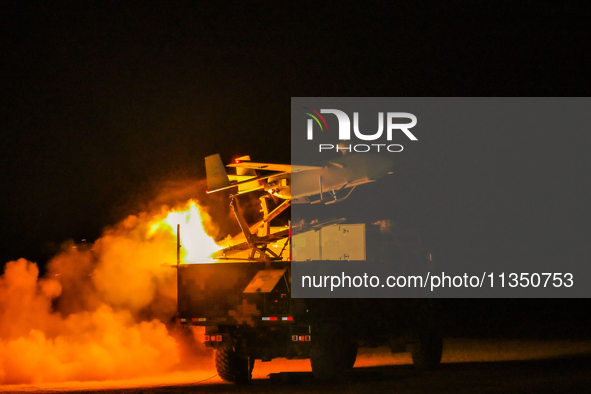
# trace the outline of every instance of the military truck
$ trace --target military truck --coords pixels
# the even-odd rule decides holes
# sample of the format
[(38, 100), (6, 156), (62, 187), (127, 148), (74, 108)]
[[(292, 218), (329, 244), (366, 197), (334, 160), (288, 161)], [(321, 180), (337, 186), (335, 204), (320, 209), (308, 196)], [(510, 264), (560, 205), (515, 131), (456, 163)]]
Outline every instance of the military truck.
[[(219, 254), (215, 264), (178, 264), (178, 320), (181, 325), (205, 326), (205, 345), (215, 349), (215, 366), (220, 377), (228, 382), (245, 383), (250, 381), (255, 360), (269, 361), (275, 358), (298, 359), (310, 358), (314, 378), (326, 380), (337, 379), (354, 366), (359, 347), (389, 346), (393, 353), (410, 351), (414, 365), (424, 370), (439, 365), (442, 353), (442, 340), (437, 312), (432, 300), (418, 299), (300, 299), (291, 297), (291, 251), (292, 239), (297, 246), (298, 237), (309, 240), (322, 232), (325, 242), (334, 243), (345, 234), (355, 236), (355, 241), (339, 242), (354, 249), (348, 251), (338, 250), (331, 256), (325, 246), (321, 261), (350, 257), (354, 260), (389, 256), (394, 264), (421, 264), (419, 255), (423, 256), (424, 264), (430, 264), (429, 255), (406, 251), (408, 247), (378, 225), (349, 224), (343, 219), (326, 223), (278, 228), (270, 228), (267, 234), (250, 234), (249, 242), (226, 249)], [(236, 200), (232, 198), (232, 206), (242, 222)], [(309, 251), (295, 254), (301, 257), (309, 253), (314, 258), (313, 246)], [(414, 260), (402, 262), (402, 258)], [(240, 254), (248, 254), (241, 259)]]
[[(218, 154), (205, 158), (208, 192), (229, 191), (230, 204), (245, 240), (219, 251), (212, 264), (180, 264), (180, 245), (177, 246), (178, 300), (178, 320), (181, 325), (205, 326), (205, 345), (215, 349), (215, 364), (220, 377), (228, 382), (245, 383), (249, 381), (255, 360), (269, 361), (275, 358), (300, 359), (310, 358), (313, 375), (319, 379), (335, 379), (354, 366), (358, 348), (362, 346), (389, 346), (393, 352), (410, 351), (415, 365), (420, 368), (432, 368), (441, 361), (442, 342), (436, 310), (431, 301), (422, 299), (304, 299), (291, 297), (291, 278), (292, 258), (319, 264), (328, 260), (366, 261), (376, 259), (395, 266), (431, 264), (430, 255), (405, 240), (404, 232), (398, 231), (385, 220), (373, 224), (349, 223), (344, 219), (305, 222), (274, 228), (270, 224), (291, 206), (291, 173), (307, 171), (318, 188), (318, 195), (305, 197), (308, 203), (332, 204), (347, 199), (358, 184), (370, 182), (377, 176), (375, 170), (384, 160), (380, 158), (370, 166), (358, 166), (369, 169), (357, 180), (343, 163), (331, 162), (328, 167), (293, 166), (251, 162), (248, 156), (240, 157), (227, 167), (236, 167), (236, 175), (228, 175)], [(238, 197), (246, 193), (259, 193), (263, 219), (253, 226), (248, 223), (239, 207)], [(275, 171), (270, 175), (260, 175), (258, 171)], [(385, 171), (391, 167), (381, 165)]]

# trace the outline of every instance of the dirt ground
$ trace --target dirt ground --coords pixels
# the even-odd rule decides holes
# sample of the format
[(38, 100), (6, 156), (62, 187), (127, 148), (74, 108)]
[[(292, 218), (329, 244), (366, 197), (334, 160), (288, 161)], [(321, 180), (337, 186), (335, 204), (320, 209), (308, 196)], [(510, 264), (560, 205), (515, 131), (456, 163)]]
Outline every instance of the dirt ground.
[(360, 349), (355, 368), (336, 383), (321, 383), (313, 379), (308, 360), (286, 360), (280, 359), (264, 363), (257, 361), (253, 371), (253, 380), (250, 385), (235, 385), (223, 382), (216, 374), (212, 364), (203, 366), (199, 371), (176, 372), (160, 376), (121, 381), (53, 383), (49, 384), (0, 386), (0, 392), (23, 393), (83, 392), (150, 394), (197, 393), (295, 393), (304, 391), (314, 393), (340, 393), (374, 392), (425, 393), (555, 392), (591, 392), (591, 341), (571, 340), (518, 340), (446, 339), (444, 346), (443, 364), (435, 371), (419, 372), (412, 367), (409, 354), (390, 354), (388, 348)]

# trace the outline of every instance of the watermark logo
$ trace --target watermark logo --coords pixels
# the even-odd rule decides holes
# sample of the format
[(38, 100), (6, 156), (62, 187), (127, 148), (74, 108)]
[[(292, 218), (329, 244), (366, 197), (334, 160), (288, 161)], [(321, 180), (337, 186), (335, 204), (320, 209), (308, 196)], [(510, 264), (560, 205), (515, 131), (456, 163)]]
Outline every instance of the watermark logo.
[[(383, 137), (385, 130), (385, 136), (387, 141), (392, 141), (394, 133), (399, 131), (412, 141), (418, 140), (414, 134), (409, 130), (417, 125), (417, 117), (411, 113), (403, 112), (387, 112), (384, 116), (384, 112), (378, 112), (378, 124), (377, 131), (373, 133), (368, 134), (360, 132), (359, 121), (359, 112), (353, 112), (353, 133), (356, 139), (363, 141), (376, 141)], [(318, 125), (321, 131), (328, 130), (328, 126), (326, 121), (322, 114), (330, 114), (335, 115), (338, 122), (338, 139), (341, 141), (350, 141), (352, 138), (350, 117), (343, 111), (336, 109), (320, 109), (320, 112), (307, 107), (302, 107), (307, 111), (303, 113), (311, 117), (307, 120), (307, 140), (314, 140), (314, 120)], [(319, 144), (319, 151), (336, 149), (338, 151), (343, 151), (368, 152), (372, 150), (380, 151), (380, 148), (384, 148), (390, 152), (401, 152), (404, 148), (399, 144), (352, 144), (348, 146), (341, 143), (336, 145), (330, 144)], [(406, 118), (406, 123), (400, 122)]]

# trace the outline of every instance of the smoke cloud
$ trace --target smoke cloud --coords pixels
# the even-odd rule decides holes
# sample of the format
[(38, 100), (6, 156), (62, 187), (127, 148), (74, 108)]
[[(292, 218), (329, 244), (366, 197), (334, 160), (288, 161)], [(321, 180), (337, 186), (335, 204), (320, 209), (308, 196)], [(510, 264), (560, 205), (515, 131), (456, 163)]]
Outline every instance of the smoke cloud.
[[(46, 275), (40, 278), (37, 265), (24, 259), (8, 262), (0, 279), (0, 384), (36, 383), (134, 378), (173, 371), (182, 367), (185, 351), (174, 332), (170, 323), (176, 312), (176, 271), (163, 265), (176, 263), (176, 240), (175, 229), (165, 221), (171, 210), (168, 206), (160, 205), (150, 211), (128, 217), (115, 226), (104, 231), (103, 236), (91, 245), (66, 243), (60, 253), (49, 262)], [(185, 224), (198, 220), (210, 227), (211, 236), (220, 237), (220, 229), (202, 208), (198, 218), (184, 216)], [(202, 247), (202, 242), (215, 245), (201, 227), (202, 234), (189, 234), (200, 238), (198, 247)], [(189, 211), (189, 206), (186, 202), (177, 212)], [(208, 353), (203, 347), (199, 352)]]

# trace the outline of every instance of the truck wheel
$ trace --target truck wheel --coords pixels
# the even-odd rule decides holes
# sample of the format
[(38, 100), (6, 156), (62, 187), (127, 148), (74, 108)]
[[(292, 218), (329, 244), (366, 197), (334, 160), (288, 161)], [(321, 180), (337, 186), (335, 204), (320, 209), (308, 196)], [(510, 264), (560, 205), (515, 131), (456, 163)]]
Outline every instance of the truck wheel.
[(339, 326), (335, 324), (324, 324), (315, 336), (314, 334), (312, 338), (315, 343), (310, 351), (310, 358), (312, 370), (315, 378), (321, 380), (334, 380), (342, 376), (344, 371), (353, 367), (357, 353), (357, 345), (347, 339), (343, 329)]
[(443, 343), (441, 335), (437, 332), (426, 332), (422, 333), (419, 333), (418, 342), (411, 345), (411, 355), (413, 364), (417, 369), (424, 370), (433, 369), (439, 365), (442, 357)]
[(347, 355), (346, 353), (347, 363), (347, 369), (351, 369), (353, 368), (356, 361), (358, 348), (356, 344), (351, 344), (347, 349)]
[(224, 380), (230, 382), (241, 384), (247, 383), (250, 381), (252, 372), (254, 365), (254, 359), (248, 360), (248, 359), (237, 354), (231, 346), (216, 349), (215, 354), (215, 364), (218, 375)]
[(441, 328), (442, 324), (442, 317), (437, 303), (433, 300), (424, 300), (418, 307), (414, 331), (414, 342), (411, 346), (411, 354), (414, 366), (418, 369), (423, 370), (433, 369), (439, 365), (442, 357), (443, 343)]

